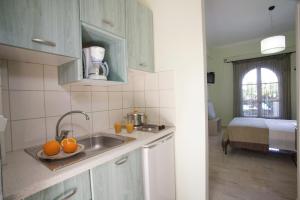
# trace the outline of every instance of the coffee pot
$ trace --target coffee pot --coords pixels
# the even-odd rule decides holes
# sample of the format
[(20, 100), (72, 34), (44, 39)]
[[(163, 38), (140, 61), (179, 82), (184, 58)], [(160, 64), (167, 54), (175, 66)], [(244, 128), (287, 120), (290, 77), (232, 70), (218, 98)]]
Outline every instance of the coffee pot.
[(109, 68), (107, 62), (103, 60), (105, 55), (105, 50), (103, 47), (95, 46), (90, 46), (92, 47), (83, 48), (83, 64), (84, 74), (84, 78), (90, 79), (107, 80), (107, 77), (109, 73)]

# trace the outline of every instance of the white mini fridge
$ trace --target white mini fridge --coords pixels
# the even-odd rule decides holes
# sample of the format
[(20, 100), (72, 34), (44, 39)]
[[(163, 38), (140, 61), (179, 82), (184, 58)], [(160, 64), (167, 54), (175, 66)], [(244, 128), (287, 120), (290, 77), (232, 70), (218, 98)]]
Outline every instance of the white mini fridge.
[(145, 200), (176, 200), (175, 193), (175, 169), (174, 146), (174, 134), (172, 133), (161, 138), (151, 143), (144, 146), (143, 149), (143, 162), (144, 184), (144, 188)]

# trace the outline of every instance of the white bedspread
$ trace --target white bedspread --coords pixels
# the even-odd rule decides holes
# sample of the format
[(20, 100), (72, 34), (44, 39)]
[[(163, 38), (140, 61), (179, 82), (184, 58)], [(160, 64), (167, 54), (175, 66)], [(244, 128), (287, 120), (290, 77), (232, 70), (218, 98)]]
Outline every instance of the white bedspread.
[(295, 129), (297, 124), (296, 120), (271, 119), (258, 118), (236, 117), (230, 122), (229, 126), (253, 127), (262, 128), (268, 128), (269, 130), (269, 147), (278, 149), (283, 150), (296, 151), (295, 146)]
[(296, 120), (287, 120), (269, 119), (265, 119), (265, 122), (269, 129), (269, 147), (271, 148), (275, 148), (279, 149), (284, 150), (296, 151), (295, 146), (295, 128), (297, 123)]

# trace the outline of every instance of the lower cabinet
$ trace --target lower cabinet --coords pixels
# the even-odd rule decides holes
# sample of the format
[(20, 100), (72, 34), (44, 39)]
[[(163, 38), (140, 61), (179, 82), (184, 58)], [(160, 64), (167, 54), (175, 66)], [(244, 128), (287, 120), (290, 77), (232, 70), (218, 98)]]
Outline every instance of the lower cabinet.
[(133, 151), (105, 164), (92, 169), (92, 183), (94, 198), (94, 200), (144, 200), (143, 182), (142, 161), (141, 149)]
[(95, 200), (144, 200), (143, 180), (142, 157), (141, 150), (139, 149), (123, 155), (118, 158), (96, 167), (90, 170), (43, 190), (29, 197), (25, 198), (25, 200)]
[(35, 194), (29, 197), (25, 198), (25, 200), (64, 200), (68, 199), (77, 200), (91, 200), (92, 198), (90, 180), (90, 176), (88, 171), (71, 178), (64, 181), (46, 189)]

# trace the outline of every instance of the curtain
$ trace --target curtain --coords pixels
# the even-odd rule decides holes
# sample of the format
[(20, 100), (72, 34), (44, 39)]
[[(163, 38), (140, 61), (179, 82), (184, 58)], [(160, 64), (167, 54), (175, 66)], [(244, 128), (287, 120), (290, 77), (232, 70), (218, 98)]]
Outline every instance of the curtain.
[(283, 54), (279, 55), (265, 57), (245, 60), (239, 61), (233, 61), (234, 85), (234, 104), (233, 106), (234, 110), (234, 114), (237, 118), (243, 116), (242, 111), (242, 81), (245, 74), (251, 70), (257, 68), (255, 69), (265, 68), (269, 69), (276, 73), (278, 79), (279, 85), (279, 118), (284, 119), (291, 119), (291, 91), (290, 89), (291, 85), (290, 74), (291, 76), (290, 67), (290, 54)]

